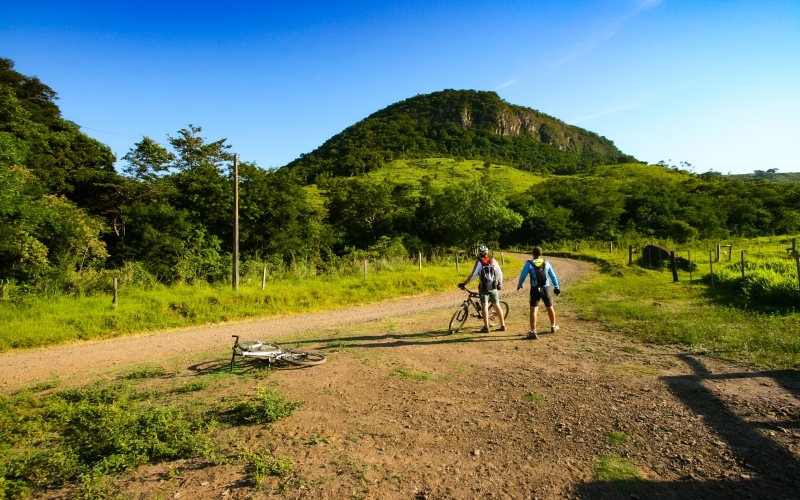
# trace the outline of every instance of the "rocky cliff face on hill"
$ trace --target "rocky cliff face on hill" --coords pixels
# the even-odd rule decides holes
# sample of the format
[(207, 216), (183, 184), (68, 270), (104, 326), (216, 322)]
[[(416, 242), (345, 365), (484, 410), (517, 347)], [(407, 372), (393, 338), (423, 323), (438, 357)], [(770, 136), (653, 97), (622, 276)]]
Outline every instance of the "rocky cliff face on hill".
[(386, 161), (398, 158), (457, 157), (503, 162), (524, 170), (546, 173), (575, 173), (596, 165), (637, 161), (623, 153), (608, 139), (532, 109), (507, 103), (494, 92), (447, 90), (413, 97), (384, 108), (333, 137), (312, 152), (290, 163), (286, 168), (296, 169), (311, 181), (319, 174), (352, 175), (377, 168)]

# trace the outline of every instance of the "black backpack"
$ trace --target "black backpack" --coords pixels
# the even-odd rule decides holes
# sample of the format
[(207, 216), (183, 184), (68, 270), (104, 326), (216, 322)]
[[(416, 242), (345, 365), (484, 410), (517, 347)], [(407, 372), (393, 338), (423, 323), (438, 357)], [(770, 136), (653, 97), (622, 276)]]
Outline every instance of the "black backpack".
[(484, 290), (489, 291), (497, 289), (497, 283), (495, 270), (491, 259), (488, 264), (482, 262), (482, 266), (479, 277), (480, 283), (480, 287)]
[(543, 258), (541, 267), (536, 265), (532, 259), (529, 262), (531, 266), (531, 274), (533, 275), (535, 282), (532, 286), (541, 288), (545, 286), (547, 282), (546, 270), (546, 262)]

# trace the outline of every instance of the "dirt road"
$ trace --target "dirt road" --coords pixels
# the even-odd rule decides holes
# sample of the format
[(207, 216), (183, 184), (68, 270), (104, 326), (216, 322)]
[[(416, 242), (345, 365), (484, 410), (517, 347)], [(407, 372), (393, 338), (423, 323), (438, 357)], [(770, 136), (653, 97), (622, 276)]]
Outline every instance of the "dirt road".
[[(556, 302), (562, 331), (531, 341), (520, 335), (527, 332), (527, 294), (503, 292), (510, 305), (508, 331), (477, 334), (481, 324), (472, 318), (458, 335), (447, 335), (446, 325), (463, 292), (394, 301), (337, 312), (208, 327), (52, 350), (61, 353), (55, 366), (41, 363), (42, 351), (3, 356), (1, 377), (17, 376), (16, 384), (53, 371), (63, 375), (75, 369), (119, 370), (133, 359), (165, 360), (180, 354), (183, 368), (176, 374), (149, 383), (175, 384), (206, 376), (227, 362), (223, 349), (235, 332), (252, 339), (274, 331), (278, 341), (300, 338), (328, 356), (328, 363), (309, 369), (277, 371), (264, 380), (228, 378), (211, 385), (198, 396), (213, 402), (252, 393), (254, 384), (276, 386), (291, 399), (305, 401), (295, 414), (270, 428), (255, 426), (227, 429), (218, 439), (231, 457), (239, 450), (267, 451), (294, 460), (290, 474), (269, 478), (257, 489), (246, 464), (185, 460), (141, 467), (115, 486), (127, 498), (283, 498), (376, 499), (549, 498), (794, 499), (800, 497), (800, 381), (794, 373), (759, 372), (673, 349), (644, 345), (583, 319), (569, 301), (570, 284), (592, 268), (585, 264), (552, 259), (567, 292)], [(606, 481), (599, 472), (627, 468), (630, 480)], [(44, 497), (68, 498), (70, 491), (52, 491)], [(220, 349), (217, 359), (198, 351)]]

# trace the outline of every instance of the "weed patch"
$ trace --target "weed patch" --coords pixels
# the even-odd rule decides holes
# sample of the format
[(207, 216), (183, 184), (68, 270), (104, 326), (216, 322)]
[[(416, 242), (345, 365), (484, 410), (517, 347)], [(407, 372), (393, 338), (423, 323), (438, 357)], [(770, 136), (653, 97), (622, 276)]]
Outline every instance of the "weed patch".
[(249, 423), (270, 424), (280, 419), (288, 417), (298, 408), (302, 405), (302, 402), (291, 402), (287, 400), (284, 395), (275, 389), (270, 389), (262, 386), (257, 389), (257, 394), (252, 398), (242, 401), (233, 407), (232, 413), (234, 420)]
[(434, 378), (433, 374), (427, 372), (423, 372), (406, 369), (394, 369), (390, 374), (390, 376), (397, 377), (420, 381), (425, 381), (430, 380)]
[(532, 403), (540, 403), (546, 400), (545, 396), (539, 394), (531, 393), (527, 393), (523, 398), (524, 400), (529, 402)]
[(643, 480), (644, 476), (634, 464), (629, 459), (609, 455), (598, 458), (594, 467), (594, 478), (599, 481), (620, 481)]

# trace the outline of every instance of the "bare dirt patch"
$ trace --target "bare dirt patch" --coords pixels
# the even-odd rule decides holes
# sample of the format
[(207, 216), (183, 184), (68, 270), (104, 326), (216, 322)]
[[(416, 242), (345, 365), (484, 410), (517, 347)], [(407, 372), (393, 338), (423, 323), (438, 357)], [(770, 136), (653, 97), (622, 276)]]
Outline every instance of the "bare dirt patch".
[[(262, 379), (245, 378), (211, 386), (204, 395), (211, 400), (239, 396), (261, 385), (277, 386), (291, 399), (306, 402), (294, 415), (271, 426), (247, 426), (227, 430), (220, 438), (230, 450), (251, 449), (295, 461), (288, 475), (269, 477), (257, 489), (250, 468), (238, 463), (216, 464), (200, 459), (144, 466), (116, 485), (129, 498), (615, 498), (798, 498), (800, 463), (800, 381), (795, 373), (754, 371), (693, 354), (641, 344), (580, 319), (565, 295), (557, 304), (562, 331), (527, 341), (527, 294), (504, 294), (511, 311), (508, 331), (477, 334), (481, 324), (472, 318), (458, 335), (447, 335), (447, 323), (463, 292), (447, 294), (447, 303), (428, 308), (439, 299), (396, 301), (406, 312), (384, 316), (377, 309), (373, 320), (348, 322), (332, 313), (320, 326), (283, 332), (269, 340), (307, 343), (328, 356), (328, 363), (307, 370), (278, 370)], [(229, 359), (221, 348), (217, 356), (188, 352), (179, 357), (182, 367), (175, 376), (191, 380), (225, 365)], [(245, 328), (244, 338), (262, 338), (266, 334), (255, 323), (194, 330), (216, 336), (201, 351), (229, 345), (234, 328)], [(596, 479), (597, 467), (609, 463), (608, 456), (633, 466), (642, 479), (603, 481)], [(161, 347), (186, 332), (177, 332), (163, 341), (148, 336), (118, 367), (149, 354), (151, 360), (168, 359)], [(569, 294), (568, 262), (552, 259)], [(94, 351), (85, 351), (75, 366), (91, 365)], [(47, 493), (49, 497), (70, 496), (64, 491)], [(255, 369), (242, 363), (238, 374)], [(575, 264), (576, 278), (586, 264)]]

